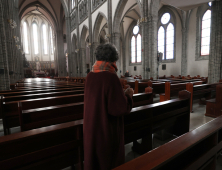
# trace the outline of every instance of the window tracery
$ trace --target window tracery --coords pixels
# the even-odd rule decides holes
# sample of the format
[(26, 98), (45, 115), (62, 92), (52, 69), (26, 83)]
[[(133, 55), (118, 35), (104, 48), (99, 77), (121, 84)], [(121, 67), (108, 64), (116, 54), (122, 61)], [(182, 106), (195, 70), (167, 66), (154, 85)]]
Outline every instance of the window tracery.
[(175, 45), (175, 30), (174, 21), (172, 15), (168, 12), (166, 12), (161, 16), (160, 21), (158, 32), (158, 51), (164, 54), (162, 60), (172, 60), (176, 57), (174, 56), (175, 52), (175, 49), (174, 51)]
[(133, 29), (133, 34), (131, 40), (131, 63), (141, 63), (142, 61), (142, 38), (140, 33), (138, 32), (140, 31), (139, 26), (135, 26)]

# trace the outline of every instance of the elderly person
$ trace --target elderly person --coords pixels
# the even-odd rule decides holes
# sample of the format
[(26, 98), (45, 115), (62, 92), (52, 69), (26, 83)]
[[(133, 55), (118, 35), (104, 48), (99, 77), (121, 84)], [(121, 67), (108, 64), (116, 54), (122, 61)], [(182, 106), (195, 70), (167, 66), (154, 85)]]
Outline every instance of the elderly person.
[(124, 163), (125, 159), (124, 142), (124, 126), (123, 115), (129, 114), (132, 108), (133, 104), (132, 98), (133, 94), (133, 90), (129, 88), (124, 92), (121, 85), (120, 81), (116, 74), (117, 70), (116, 62), (118, 59), (118, 54), (116, 48), (110, 44), (98, 45), (95, 53), (97, 61), (95, 63), (91, 71), (87, 76), (85, 84), (84, 111), (84, 123), (83, 127), (84, 131), (84, 170), (109, 170), (120, 165)]
[(129, 71), (127, 70), (125, 74), (125, 77), (129, 77)]

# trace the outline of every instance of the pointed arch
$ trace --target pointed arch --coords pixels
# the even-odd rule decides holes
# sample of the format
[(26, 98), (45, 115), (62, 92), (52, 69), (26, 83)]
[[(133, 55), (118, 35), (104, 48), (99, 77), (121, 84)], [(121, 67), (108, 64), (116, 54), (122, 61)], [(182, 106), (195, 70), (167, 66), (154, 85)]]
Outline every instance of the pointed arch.
[(93, 31), (93, 42), (99, 42), (99, 37), (100, 27), (103, 19), (107, 20), (106, 21), (106, 23), (108, 23), (108, 19), (106, 18), (105, 14), (104, 14), (101, 12), (99, 12), (95, 21), (95, 23)]
[[(128, 1), (129, 0), (120, 0), (115, 11), (115, 14), (113, 20), (113, 32), (115, 33), (119, 33), (120, 31), (120, 24), (118, 23), (121, 23), (122, 17), (123, 12), (126, 5)], [(140, 10), (141, 16), (142, 17), (143, 17), (143, 13), (142, 6), (139, 0), (136, 0), (137, 3)]]
[(74, 53), (77, 48), (77, 38), (76, 34), (73, 34), (72, 39), (72, 52)]
[(85, 41), (87, 33), (89, 30), (87, 26), (85, 25), (84, 25), (81, 32), (80, 37), (80, 46), (81, 48), (85, 48)]

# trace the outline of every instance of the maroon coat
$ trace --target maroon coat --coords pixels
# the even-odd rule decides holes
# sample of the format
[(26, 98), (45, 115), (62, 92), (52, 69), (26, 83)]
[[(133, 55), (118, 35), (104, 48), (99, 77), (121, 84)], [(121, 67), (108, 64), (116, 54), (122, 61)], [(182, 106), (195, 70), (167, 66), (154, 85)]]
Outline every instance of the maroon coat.
[(124, 163), (125, 159), (124, 142), (124, 128), (123, 115), (130, 113), (133, 104), (132, 99), (129, 95), (125, 96), (119, 79), (116, 74), (106, 71), (98, 73), (94, 73), (90, 72), (87, 77), (85, 82), (84, 117), (84, 123), (83, 127), (84, 131), (84, 170), (109, 170)]

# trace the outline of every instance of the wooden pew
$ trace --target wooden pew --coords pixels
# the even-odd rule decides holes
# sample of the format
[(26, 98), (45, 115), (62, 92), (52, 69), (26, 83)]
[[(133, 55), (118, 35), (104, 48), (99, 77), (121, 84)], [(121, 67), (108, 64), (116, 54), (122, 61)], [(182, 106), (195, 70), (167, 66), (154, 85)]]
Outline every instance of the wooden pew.
[(137, 158), (112, 170), (148, 170), (152, 169), (159, 170), (182, 170), (180, 169), (187, 170), (215, 170), (216, 168), (217, 158), (220, 153), (222, 149), (222, 116), (218, 117), (218, 118), (211, 121), (206, 124), (171, 141)]
[[(134, 147), (133, 145), (133, 150), (138, 152), (142, 154), (147, 152), (152, 149), (152, 135), (153, 133), (166, 128), (172, 127), (171, 131), (175, 135), (179, 136), (189, 131), (190, 113), (190, 93), (186, 91), (180, 91), (179, 94), (179, 99), (176, 99), (163, 102), (144, 106), (135, 108), (133, 108), (130, 114), (124, 116), (124, 122), (125, 144), (129, 143), (133, 141)], [(142, 137), (142, 143), (140, 144), (137, 143), (136, 140), (141, 139)]]
[(25, 95), (17, 96), (12, 96), (4, 97), (4, 102), (10, 102), (15, 101), (28, 100), (40, 98), (54, 97), (59, 96), (71, 95), (78, 94), (83, 94), (84, 92), (84, 90), (77, 90), (73, 89), (73, 91), (69, 91), (55, 92), (46, 93), (34, 94)]
[(59, 170), (77, 164), (79, 165), (75, 167), (79, 170), (83, 170), (83, 129), (83, 121), (82, 120), (56, 125), (42, 128), (19, 133), (6, 136), (0, 138), (0, 152), (1, 150), (0, 159), (0, 164), (1, 170), (18, 169), (47, 170), (51, 169), (55, 170)]
[[(177, 96), (179, 91), (185, 90), (186, 88), (186, 83), (182, 83), (172, 84), (170, 82), (166, 82), (165, 85), (165, 92), (164, 94), (160, 94), (160, 102), (166, 101), (171, 99), (172, 96)], [(197, 81), (192, 83), (193, 85), (197, 85), (202, 84), (202, 81)]]
[[(21, 131), (32, 130), (30, 129), (38, 128), (55, 124), (62, 123), (70, 121), (78, 120), (79, 119), (83, 119), (83, 114), (84, 102), (59, 105), (47, 107), (43, 107), (34, 109), (26, 109), (29, 107), (30, 103), (24, 102), (19, 102), (18, 110), (19, 114), (19, 118), (21, 127)], [(134, 106), (132, 107), (137, 107), (145, 105), (152, 104), (153, 102), (152, 92), (145, 94), (137, 94), (133, 96)]]
[[(29, 100), (21, 101), (23, 104), (23, 109), (27, 110), (30, 109), (40, 108), (44, 107), (60, 105), (67, 104), (82, 102), (84, 101), (84, 94), (80, 94), (78, 95), (61, 96), (57, 97), (41, 98)], [(20, 125), (19, 121), (18, 102), (19, 101), (16, 101), (12, 102), (3, 102), (1, 109), (1, 112), (3, 121), (4, 133), (5, 135), (10, 134), (10, 128), (16, 127)]]
[(71, 91), (80, 91), (84, 90), (84, 87), (74, 87), (72, 88), (67, 88), (55, 89), (39, 90), (22, 91), (16, 92), (4, 93), (0, 92), (0, 96), (1, 95), (5, 97), (14, 96), (20, 96), (33, 94), (32, 95), (38, 94), (51, 93), (56, 92)]
[(23, 106), (22, 108), (23, 103), (19, 102), (18, 108), (19, 112), (19, 117), (21, 129), (21, 131), (25, 131), (33, 129), (39, 128), (56, 124), (59, 124), (72, 121), (83, 119), (84, 102), (79, 103), (75, 103), (69, 104), (59, 105), (41, 108), (31, 109), (27, 110), (23, 110)]
[[(159, 130), (173, 126), (173, 134), (180, 135), (189, 131), (189, 109), (189, 93), (183, 90), (180, 94), (180, 99), (171, 100), (164, 103), (158, 104), (148, 105), (134, 108), (129, 115), (124, 115), (125, 129), (125, 143), (133, 142), (141, 138), (144, 139), (140, 147), (134, 142), (134, 146), (136, 150), (146, 152), (152, 148), (152, 133), (153, 133)], [(20, 106), (21, 123), (24, 124), (22, 128), (24, 130), (28, 130), (32, 128), (36, 128), (48, 125), (57, 123), (61, 123), (62, 121), (66, 121), (74, 119), (80, 119), (82, 115), (80, 110), (83, 109), (83, 103), (76, 103), (76, 105), (68, 105), (52, 107), (37, 109), (27, 110), (22, 112)], [(72, 107), (78, 107), (79, 109), (76, 114), (74, 113), (70, 113)], [(64, 115), (60, 111), (64, 109)], [(136, 95), (134, 96), (137, 98), (140, 96)], [(150, 94), (145, 94), (143, 95), (147, 96)], [(73, 118), (68, 119), (69, 116)]]
[(137, 107), (146, 105), (151, 104), (153, 104), (153, 94), (151, 89), (148, 93), (144, 93), (136, 94), (133, 95), (133, 107)]
[[(191, 110), (189, 111), (193, 112), (193, 100), (198, 99), (205, 98), (207, 100), (211, 99), (211, 92), (216, 90), (216, 86), (220, 83), (209, 84), (205, 84), (199, 85), (194, 86), (192, 83), (187, 83), (186, 88), (186, 90), (190, 92), (191, 93), (190, 108)], [(203, 101), (202, 103), (204, 104)]]
[[(63, 105), (76, 103), (85, 101), (84, 100), (84, 95), (82, 94), (80, 95), (75, 95), (56, 97), (44, 98), (36, 99), (21, 101), (23, 110), (37, 109), (39, 108), (43, 109), (45, 107)], [(20, 126), (19, 121), (18, 102), (7, 102), (9, 103), (4, 103), (2, 107), (4, 132), (5, 135), (10, 134), (10, 128)], [(143, 106), (143, 105), (152, 104), (153, 102), (153, 98), (152, 91), (148, 92), (150, 93), (144, 94), (138, 94), (133, 96), (134, 103), (134, 107)], [(73, 110), (71, 110), (72, 114)]]
[(206, 100), (206, 112), (205, 116), (216, 117), (218, 117), (222, 115), (222, 84), (218, 85), (217, 84), (216, 91), (216, 98), (210, 100)]

